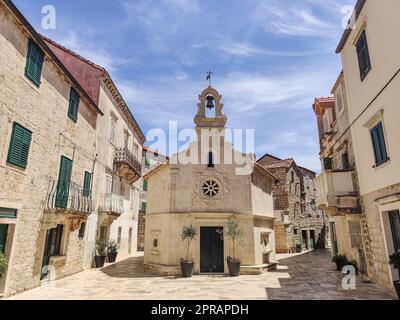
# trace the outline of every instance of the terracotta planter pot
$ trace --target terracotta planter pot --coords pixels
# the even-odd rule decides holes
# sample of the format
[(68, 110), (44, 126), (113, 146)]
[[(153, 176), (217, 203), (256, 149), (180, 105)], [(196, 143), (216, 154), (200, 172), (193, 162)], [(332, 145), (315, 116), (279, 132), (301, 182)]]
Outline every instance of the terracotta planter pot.
[(181, 269), (182, 275), (184, 278), (188, 278), (192, 277), (193, 273), (194, 266), (194, 262), (182, 261), (181, 262)]
[(98, 268), (103, 268), (106, 260), (106, 256), (95, 256), (95, 267)]
[(398, 296), (399, 301), (400, 299), (400, 281), (395, 281), (394, 284), (395, 289)]
[(239, 261), (230, 261), (228, 260), (227, 262), (230, 275), (230, 276), (235, 277), (241, 276), (240, 275), (240, 270), (241, 262)]
[(109, 263), (115, 263), (117, 258), (118, 252), (108, 252), (107, 254), (107, 258)]

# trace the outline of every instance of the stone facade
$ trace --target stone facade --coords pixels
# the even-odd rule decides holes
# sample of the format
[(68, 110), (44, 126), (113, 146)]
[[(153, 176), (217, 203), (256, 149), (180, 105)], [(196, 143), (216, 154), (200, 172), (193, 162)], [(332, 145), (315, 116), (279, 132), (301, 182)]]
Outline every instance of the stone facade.
[[(73, 160), (71, 185), (83, 187), (85, 171), (92, 172), (95, 158), (95, 138), (97, 118), (100, 112), (76, 81), (51, 54), (50, 50), (41, 42), (38, 34), (32, 32), (22, 23), (18, 12), (13, 5), (2, 1), (0, 5), (0, 88), (1, 92), (0, 119), (0, 206), (2, 209), (0, 224), (9, 225), (5, 251), (9, 259), (9, 267), (7, 275), (2, 281), (0, 294), (11, 295), (38, 286), (41, 277), (46, 235), (49, 230), (59, 225), (63, 225), (62, 238), (59, 255), (50, 258), (49, 264), (54, 278), (60, 278), (82, 270), (85, 243), (79, 232), (82, 223), (86, 221), (88, 210), (67, 211), (55, 209), (49, 197), (54, 189), (54, 184), (58, 181), (61, 155)], [(14, 122), (31, 131), (32, 137), (26, 169), (12, 165), (7, 160)], [(28, 46), (30, 39), (43, 50), (45, 56), (40, 86), (36, 86), (24, 75)], [(78, 119), (75, 123), (67, 116), (71, 87), (75, 88), (81, 97), (79, 107)], [(3, 208), (17, 213), (15, 218), (4, 217)]]
[[(138, 224), (138, 236), (137, 245), (138, 251), (144, 251), (145, 229), (146, 214), (147, 202), (147, 189), (145, 186), (145, 179), (142, 178), (139, 185), (140, 193), (139, 219)], [(159, 166), (159, 165), (167, 163), (168, 159), (169, 158), (161, 154), (156, 151), (154, 151), (147, 147), (143, 147), (142, 162), (142, 172), (143, 176), (144, 176)]]
[[(9, 261), (8, 273), (0, 282), (0, 294), (11, 295), (38, 286), (42, 279), (52, 280), (64, 277), (92, 267), (96, 239), (115, 240), (120, 246), (119, 255), (127, 255), (136, 252), (142, 146), (145, 138), (137, 123), (106, 70), (81, 57), (52, 41), (37, 34), (11, 2), (2, 2), (0, 4), (0, 103), (0, 227), (7, 232), (4, 251)], [(26, 167), (10, 164), (9, 157), (13, 139), (12, 133), (16, 124), (31, 133)], [(39, 84), (33, 82), (26, 76), (25, 69), (30, 42), (44, 54), (44, 61)], [(71, 116), (72, 87), (76, 92), (79, 100), (76, 119)]]
[[(98, 121), (96, 133), (96, 144), (97, 160), (94, 167), (93, 199), (96, 210), (88, 219), (85, 258), (85, 267), (89, 269), (92, 265), (96, 239), (100, 239), (106, 241), (111, 240), (118, 243), (120, 255), (128, 255), (136, 252), (139, 214), (139, 196), (140, 190), (142, 146), (145, 138), (129, 109), (115, 85), (106, 69), (91, 62), (62, 46), (47, 38), (43, 39), (83, 87), (92, 97), (104, 114)], [(123, 160), (120, 164), (115, 161), (122, 156)]]
[(258, 163), (274, 174), (279, 180), (273, 184), (275, 223), (276, 251), (279, 253), (295, 252), (297, 243), (301, 245), (303, 249), (311, 249), (319, 247), (325, 247), (325, 243), (327, 234), (327, 221), (323, 212), (315, 209), (316, 198), (315, 173), (297, 165), (294, 159), (287, 159), (283, 160), (267, 154), (257, 161)]
[[(356, 23), (346, 30), (335, 52), (342, 54), (343, 73), (334, 87), (336, 114), (346, 114), (347, 120), (343, 124), (342, 134), (322, 139), (321, 155), (325, 157), (330, 151), (339, 156), (342, 151), (337, 145), (348, 146), (348, 155), (345, 163), (350, 164), (351, 174), (337, 171), (325, 170), (320, 177), (321, 204), (331, 215), (337, 232), (338, 252), (354, 257), (358, 255), (362, 270), (372, 279), (389, 288), (393, 288), (393, 281), (399, 278), (398, 272), (389, 265), (389, 256), (400, 248), (398, 231), (394, 226), (400, 224), (400, 198), (399, 193), (400, 173), (399, 166), (400, 160), (399, 127), (398, 123), (399, 111), (397, 107), (399, 96), (398, 87), (400, 83), (398, 62), (399, 44), (391, 40), (399, 34), (397, 26), (400, 6), (399, 1), (389, 0), (384, 3), (368, 0), (358, 0), (351, 20)], [(322, 116), (321, 109), (317, 100), (314, 109), (318, 117)], [(338, 122), (331, 118), (329, 122), (332, 128), (338, 127)], [(328, 185), (337, 191), (329, 193), (324, 191)], [(366, 61), (359, 61), (361, 52)], [(332, 145), (334, 138), (338, 142)], [(348, 225), (345, 229), (345, 220)]]
[[(359, 189), (358, 184), (352, 138), (349, 130), (349, 112), (346, 98), (347, 96), (343, 73), (340, 73), (332, 91), (333, 97), (316, 99), (313, 107), (316, 114), (319, 131), (320, 145), (321, 149), (320, 154), (322, 170), (322, 174), (317, 180), (317, 205), (329, 218), (330, 243), (333, 255), (344, 255), (351, 261), (355, 261), (360, 268), (361, 273), (367, 274), (363, 238), (368, 236), (365, 227), (365, 220), (360, 207)], [(333, 205), (323, 197), (324, 192), (338, 198)], [(346, 196), (354, 200), (350, 203), (339, 207), (338, 203)], [(332, 177), (332, 181), (339, 181), (331, 185), (323, 179), (324, 175)], [(352, 178), (347, 182), (338, 183), (349, 176)], [(351, 188), (345, 184), (352, 184)]]
[[(182, 227), (191, 225), (195, 227), (198, 233), (189, 250), (189, 256), (194, 259), (194, 272), (198, 274), (204, 272), (228, 272), (226, 258), (234, 253), (232, 245), (228, 238), (219, 236), (217, 230), (227, 230), (230, 219), (236, 221), (242, 233), (242, 240), (236, 249), (236, 256), (242, 261), (242, 273), (259, 273), (275, 264), (274, 222), (272, 184), (276, 178), (269, 171), (254, 163), (254, 155), (245, 155), (233, 149), (231, 144), (225, 142), (223, 138), (227, 119), (222, 110), (221, 95), (210, 86), (199, 96), (198, 113), (195, 118), (197, 137), (197, 141), (190, 143), (188, 149), (176, 155), (172, 156), (168, 164), (162, 165), (145, 176), (149, 183), (145, 238), (145, 267), (163, 274), (180, 274), (180, 259), (186, 257), (185, 245), (181, 238)], [(224, 158), (228, 153), (245, 159), (247, 164), (253, 164), (246, 173), (239, 170), (243, 165), (225, 163)], [(215, 101), (215, 117), (205, 117), (205, 104)], [(205, 130), (212, 137), (216, 137), (216, 145), (210, 148), (206, 139), (200, 139)], [(208, 247), (210, 237), (215, 237), (212, 248)], [(192, 156), (192, 162), (184, 163), (188, 156)], [(212, 260), (209, 269), (207, 264)], [(207, 157), (209, 161), (201, 161)], [(215, 129), (210, 133), (211, 128)]]

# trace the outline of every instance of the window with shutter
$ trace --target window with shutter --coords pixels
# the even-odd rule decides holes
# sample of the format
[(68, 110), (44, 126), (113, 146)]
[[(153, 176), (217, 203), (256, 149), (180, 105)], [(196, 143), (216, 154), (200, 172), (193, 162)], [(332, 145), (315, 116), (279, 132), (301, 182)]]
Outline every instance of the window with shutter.
[(70, 183), (72, 171), (72, 160), (69, 159), (63, 156), (61, 158), (59, 177), (59, 178), (57, 186), (56, 203), (56, 207), (58, 208), (65, 209), (67, 208), (69, 193)]
[(146, 154), (145, 159), (145, 167), (150, 167), (150, 161), (147, 156)]
[(372, 129), (371, 130), (371, 135), (372, 141), (375, 157), (376, 165), (378, 166), (382, 164), (388, 160), (388, 158), (383, 128), (382, 122), (380, 122)]
[(41, 83), (41, 77), (43, 65), (44, 58), (44, 54), (43, 53), (37, 45), (31, 39), (28, 44), (28, 51), (25, 72), (26, 77), (32, 81), (37, 87), (39, 87)]
[(146, 191), (148, 190), (148, 182), (149, 181), (145, 180), (143, 182), (143, 190)]
[(27, 166), (32, 135), (32, 132), (17, 123), (13, 123), (13, 128), (8, 155), (7, 162), (9, 163), (25, 169)]
[(92, 174), (88, 172), (85, 172), (84, 180), (83, 195), (85, 197), (89, 197), (91, 193), (91, 186)]
[(49, 246), (48, 251), (47, 253), (51, 256), (57, 256), (61, 255), (62, 236), (63, 232), (63, 225), (57, 225), (57, 227), (49, 230), (48, 233)]
[(371, 65), (369, 52), (366, 34), (366, 33), (365, 29), (361, 34), (359, 39), (356, 45), (357, 54), (360, 72), (361, 81), (362, 79), (363, 81), (371, 69)]
[(147, 202), (142, 202), (142, 211), (146, 211), (147, 207)]
[(333, 162), (332, 158), (324, 158), (323, 163), (324, 161), (324, 169), (327, 170), (333, 170)]
[(68, 112), (68, 116), (75, 122), (77, 122), (78, 116), (79, 105), (80, 99), (79, 95), (76, 91), (75, 89), (71, 88), (69, 104)]

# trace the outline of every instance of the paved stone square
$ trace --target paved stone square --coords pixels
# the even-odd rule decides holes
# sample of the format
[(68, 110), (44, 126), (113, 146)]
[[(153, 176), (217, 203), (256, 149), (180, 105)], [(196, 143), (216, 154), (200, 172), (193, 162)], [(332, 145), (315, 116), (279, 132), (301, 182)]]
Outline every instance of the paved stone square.
[(340, 299), (352, 300), (377, 299), (396, 299), (395, 293), (361, 278), (357, 278), (357, 289), (346, 291), (341, 288), (342, 274), (335, 270), (335, 265), (330, 262), (330, 252), (326, 250), (319, 250), (295, 255), (279, 255), (279, 270), (255, 276), (243, 276), (236, 278), (219, 275), (201, 275), (188, 279), (172, 277), (160, 277), (153, 275), (145, 274), (142, 267), (143, 257), (132, 257), (108, 266), (101, 270), (88, 270), (55, 282), (55, 287), (39, 287), (9, 299), (57, 300), (61, 299), (74, 300), (139, 300), (206, 299), (236, 300), (257, 299), (282, 300), (321, 299), (325, 300)]

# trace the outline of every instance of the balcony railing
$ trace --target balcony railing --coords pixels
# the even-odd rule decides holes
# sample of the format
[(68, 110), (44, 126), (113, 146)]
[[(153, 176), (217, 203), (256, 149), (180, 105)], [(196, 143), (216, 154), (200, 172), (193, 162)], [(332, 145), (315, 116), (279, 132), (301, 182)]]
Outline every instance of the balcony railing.
[(105, 213), (116, 216), (119, 216), (124, 213), (124, 197), (119, 195), (107, 193), (108, 194), (101, 194), (99, 209), (100, 214), (101, 213)]
[(116, 148), (115, 153), (114, 166), (115, 164), (115, 170), (118, 175), (128, 181), (128, 183), (133, 183), (137, 181), (141, 177), (142, 169), (141, 163), (137, 160), (131, 152), (126, 148)]
[(316, 202), (318, 209), (331, 211), (331, 215), (347, 213), (355, 213), (359, 212), (359, 194), (357, 184), (356, 172), (345, 170), (342, 171), (336, 170), (326, 171), (316, 178), (317, 192), (317, 197)]
[(59, 213), (88, 215), (92, 212), (93, 208), (93, 204), (90, 190), (87, 190), (80, 186), (70, 181), (69, 184), (61, 184), (56, 180), (50, 180), (46, 200), (46, 209), (49, 213), (53, 211)]

